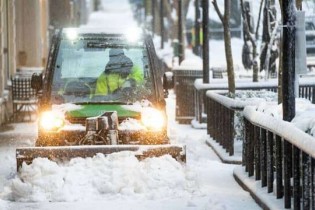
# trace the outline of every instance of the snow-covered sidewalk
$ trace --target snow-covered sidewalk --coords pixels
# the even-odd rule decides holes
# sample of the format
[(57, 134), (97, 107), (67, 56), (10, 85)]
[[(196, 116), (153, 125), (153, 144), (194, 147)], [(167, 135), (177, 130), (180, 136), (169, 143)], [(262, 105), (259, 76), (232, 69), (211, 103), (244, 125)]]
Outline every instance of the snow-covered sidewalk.
[(18, 210), (23, 209), (89, 209), (102, 209), (106, 207), (112, 209), (260, 209), (248, 193), (241, 188), (235, 181), (233, 177), (233, 170), (235, 165), (223, 164), (211, 149), (204, 143), (207, 136), (205, 130), (194, 129), (189, 125), (180, 125), (174, 122), (175, 96), (171, 95), (167, 101), (168, 105), (170, 134), (173, 143), (187, 144), (187, 164), (181, 164), (167, 156), (139, 161), (131, 154), (125, 153), (111, 155), (107, 157), (100, 155), (92, 159), (77, 159), (64, 166), (59, 165), (47, 160), (39, 160), (30, 167), (24, 169), (20, 176), (16, 175), (15, 168), (15, 156), (14, 149), (18, 146), (33, 145), (32, 134), (25, 138), (25, 142), (19, 138), (21, 130), (26, 134), (36, 133), (36, 124), (15, 124), (15, 130), (2, 132), (0, 136), (11, 136), (10, 144), (1, 143), (1, 157), (6, 160), (0, 167), (0, 178), (2, 182), (1, 191), (0, 209)]
[[(89, 209), (117, 209), (158, 210), (162, 209), (179, 210), (187, 209), (192, 210), (206, 209), (219, 210), (261, 209), (250, 196), (248, 192), (244, 191), (236, 182), (233, 177), (233, 171), (235, 165), (223, 164), (212, 150), (205, 142), (208, 137), (205, 130), (194, 129), (188, 125), (180, 125), (175, 122), (175, 97), (172, 93), (167, 100), (169, 121), (169, 132), (172, 143), (186, 144), (187, 150), (187, 164), (180, 163), (168, 156), (157, 158), (150, 158), (139, 162), (132, 153), (125, 152), (113, 154), (106, 157), (100, 155), (85, 159), (77, 158), (64, 165), (54, 163), (45, 159), (37, 159), (31, 166), (23, 168), (20, 174), (16, 174), (15, 148), (21, 146), (33, 146), (37, 128), (36, 123), (14, 124), (8, 130), (0, 132), (0, 157), (2, 161), (0, 165), (0, 210), (65, 210), (74, 209), (78, 210)], [(132, 25), (128, 5), (128, 0), (121, 0), (117, 1), (103, 0), (103, 6), (107, 13), (93, 13), (89, 23), (86, 27), (95, 26), (101, 27), (107, 25), (109, 21), (104, 19), (113, 15), (108, 7), (112, 4), (129, 17), (116, 15), (111, 25), (116, 26), (123, 24)]]

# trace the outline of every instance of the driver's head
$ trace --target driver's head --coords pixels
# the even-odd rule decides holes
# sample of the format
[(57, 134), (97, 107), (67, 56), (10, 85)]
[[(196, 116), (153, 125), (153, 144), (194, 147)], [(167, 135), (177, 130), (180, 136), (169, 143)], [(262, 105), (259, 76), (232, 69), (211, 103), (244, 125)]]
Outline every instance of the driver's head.
[(112, 48), (111, 50), (110, 48), (109, 54), (109, 58), (112, 59), (122, 56), (124, 56), (124, 52), (123, 49), (117, 48)]
[(129, 58), (124, 54), (124, 50), (119, 48), (113, 48), (109, 50), (109, 58), (110, 58), (105, 68), (105, 73), (108, 74), (114, 73), (117, 74), (121, 75), (122, 78), (126, 78), (131, 72), (131, 68), (132, 70), (133, 63), (130, 58)]

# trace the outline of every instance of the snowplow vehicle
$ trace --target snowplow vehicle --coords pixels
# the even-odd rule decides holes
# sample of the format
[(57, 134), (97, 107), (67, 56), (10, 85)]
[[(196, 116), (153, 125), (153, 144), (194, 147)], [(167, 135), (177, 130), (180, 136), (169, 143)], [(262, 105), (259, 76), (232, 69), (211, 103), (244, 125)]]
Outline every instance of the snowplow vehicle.
[(17, 169), (21, 167), (23, 162), (28, 164), (38, 157), (48, 158), (52, 160), (68, 160), (75, 157), (92, 157), (98, 153), (107, 154), (123, 151), (133, 151), (138, 159), (168, 154), (180, 161), (186, 162), (185, 145), (171, 145), (167, 133), (167, 121), (165, 97), (173, 84), (172, 78), (160, 69), (152, 40), (149, 35), (142, 35), (137, 38), (128, 36), (133, 36), (138, 34), (110, 34), (97, 31), (70, 28), (57, 31), (52, 40), (46, 70), (41, 74), (33, 74), (31, 84), (32, 88), (36, 89), (39, 97), (38, 112), (38, 136), (35, 147), (22, 147), (16, 149)]

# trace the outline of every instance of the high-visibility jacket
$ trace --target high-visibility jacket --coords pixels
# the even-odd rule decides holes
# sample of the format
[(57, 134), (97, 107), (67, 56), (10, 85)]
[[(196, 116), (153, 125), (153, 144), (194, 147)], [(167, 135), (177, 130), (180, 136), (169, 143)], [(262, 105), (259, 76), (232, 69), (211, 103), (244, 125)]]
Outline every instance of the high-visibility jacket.
[(143, 71), (139, 66), (135, 65), (132, 68), (131, 72), (126, 78), (122, 78), (120, 74), (116, 73), (105, 74), (104, 72), (101, 74), (97, 80), (96, 86), (95, 95), (105, 95), (113, 93), (116, 90), (123, 87), (126, 82), (131, 80), (135, 82), (135, 84), (140, 85), (143, 83), (144, 77)]

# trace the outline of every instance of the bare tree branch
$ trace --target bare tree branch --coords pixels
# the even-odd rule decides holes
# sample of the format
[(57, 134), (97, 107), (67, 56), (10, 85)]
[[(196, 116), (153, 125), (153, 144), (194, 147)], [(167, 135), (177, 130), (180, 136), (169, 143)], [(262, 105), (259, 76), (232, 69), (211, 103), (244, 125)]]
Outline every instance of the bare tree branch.
[(260, 23), (262, 9), (263, 1), (265, 0), (261, 0), (259, 11), (258, 19), (257, 22), (256, 31), (255, 34), (257, 40), (258, 38), (258, 34)]
[(266, 74), (265, 76), (265, 80), (270, 77), (269, 72), (270, 63), (271, 49), (277, 34), (278, 24), (277, 20), (276, 23), (276, 24), (274, 28), (273, 29), (270, 40), (268, 44), (267, 51), (267, 53), (265, 61), (265, 68), (266, 68), (265, 70)]
[(215, 10), (217, 13), (223, 25), (224, 23), (224, 18), (219, 8), (216, 0), (213, 0), (212, 3), (214, 6)]
[(244, 0), (240, 0), (241, 6), (241, 8), (242, 12), (241, 12), (243, 19), (243, 23), (245, 28), (245, 32), (251, 42), (254, 48), (255, 46), (256, 48), (256, 44), (255, 40), (250, 32), (250, 31), (247, 18), (245, 14), (244, 6), (243, 1)]

